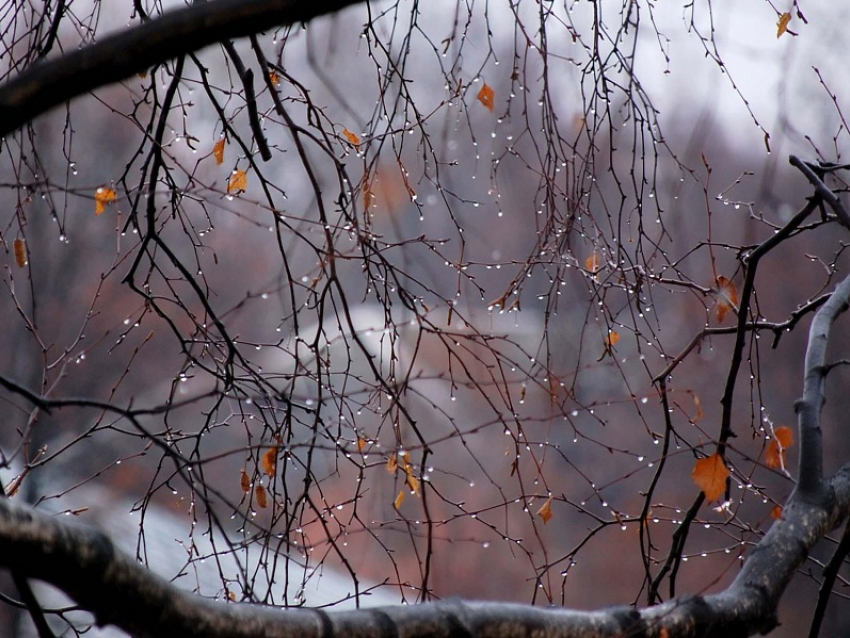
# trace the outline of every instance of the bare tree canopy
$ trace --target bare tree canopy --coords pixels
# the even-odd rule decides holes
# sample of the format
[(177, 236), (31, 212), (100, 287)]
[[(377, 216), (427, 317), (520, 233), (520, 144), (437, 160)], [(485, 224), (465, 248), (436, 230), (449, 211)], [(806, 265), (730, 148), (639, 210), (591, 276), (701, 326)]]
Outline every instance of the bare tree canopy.
[(850, 630), (847, 556), (850, 551), (850, 449), (841, 430), (849, 404), (844, 313), (850, 306), (846, 148), (850, 140), (842, 65), (832, 60), (843, 8), (805, 15), (799, 5), (718, 8), (699, 2), (662, 8), (647, 1), (432, 0), (215, 0), (204, 2), (57, 0), (26, 4), (9, 0), (0, 4), (0, 240), (3, 264), (0, 394), (6, 408), (0, 447), (0, 634), (28, 636), (478, 636), (651, 637), (840, 635)]

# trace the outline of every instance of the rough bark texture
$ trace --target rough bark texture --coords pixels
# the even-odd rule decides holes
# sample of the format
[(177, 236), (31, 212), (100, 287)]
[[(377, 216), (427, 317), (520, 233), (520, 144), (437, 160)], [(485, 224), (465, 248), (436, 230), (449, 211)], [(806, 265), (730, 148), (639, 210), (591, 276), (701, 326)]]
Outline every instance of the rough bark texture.
[(109, 36), (79, 50), (34, 64), (11, 81), (0, 87), (0, 138), (16, 130), (40, 114), (98, 87), (120, 81), (134, 74), (143, 72), (180, 54), (192, 52), (225, 39), (246, 36), (279, 26), (300, 23), (364, 1), (359, 0), (216, 0), (212, 2), (197, 2), (186, 8), (170, 12), (132, 28)]

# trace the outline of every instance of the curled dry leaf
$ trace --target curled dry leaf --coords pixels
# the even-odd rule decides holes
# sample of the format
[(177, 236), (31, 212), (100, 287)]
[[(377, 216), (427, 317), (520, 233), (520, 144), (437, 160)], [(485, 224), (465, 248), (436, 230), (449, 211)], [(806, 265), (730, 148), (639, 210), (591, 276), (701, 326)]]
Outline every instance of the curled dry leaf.
[(107, 187), (99, 187), (95, 193), (95, 199), (96, 205), (95, 210), (95, 214), (99, 216), (106, 210), (106, 206), (116, 201), (117, 199), (117, 194), (114, 189)]
[(14, 241), (14, 250), (15, 260), (17, 265), (22, 268), (26, 266), (28, 262), (26, 246), (24, 240), (17, 237)]
[(552, 497), (550, 496), (542, 506), (538, 510), (536, 514), (543, 520), (545, 526), (548, 522), (552, 519), (553, 515), (551, 504), (552, 504)]
[(217, 165), (221, 165), (224, 160), (224, 153), (226, 142), (224, 138), (221, 138), (214, 146), (213, 150), (213, 154), (216, 160)]
[(770, 441), (767, 448), (765, 456), (765, 461), (767, 466), (772, 469), (785, 469), (787, 448), (794, 444), (793, 430), (785, 425), (774, 429), (775, 438)]
[(716, 453), (706, 458), (698, 460), (692, 473), (692, 477), (697, 486), (702, 490), (709, 501), (715, 501), (720, 499), (724, 494), (726, 487), (726, 481), (730, 473), (723, 460), (719, 454)]
[(777, 39), (779, 38), (788, 31), (788, 25), (790, 22), (792, 17), (790, 13), (787, 12), (780, 15), (777, 24)]
[(278, 451), (278, 447), (276, 446), (264, 453), (262, 460), (263, 471), (269, 476), (273, 478), (276, 474), (276, 466)]
[(228, 182), (227, 191), (230, 194), (237, 194), (247, 190), (248, 177), (246, 172), (241, 170), (234, 170)]
[(716, 278), (718, 298), (716, 313), (718, 322), (722, 323), (728, 312), (733, 309), (737, 311), (739, 304), (738, 292), (734, 282), (721, 275)]
[(495, 93), (492, 87), (485, 83), (484, 83), (477, 96), (478, 101), (491, 112), (494, 110), (495, 102)]

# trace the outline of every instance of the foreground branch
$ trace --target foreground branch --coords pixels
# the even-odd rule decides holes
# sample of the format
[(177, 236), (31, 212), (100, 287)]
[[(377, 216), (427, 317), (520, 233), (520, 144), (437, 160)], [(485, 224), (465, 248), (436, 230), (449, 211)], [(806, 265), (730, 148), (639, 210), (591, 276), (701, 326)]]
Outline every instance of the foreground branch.
[(388, 607), (366, 610), (330, 612), (306, 609), (281, 609), (256, 605), (212, 601), (178, 589), (119, 551), (104, 534), (15, 504), (9, 499), (0, 499), (0, 564), (58, 587), (94, 616), (99, 625), (113, 624), (135, 636), (274, 637), (308, 637), (359, 636), (373, 638), (388, 636), (466, 636), (631, 637), (671, 635), (679, 638), (745, 636), (768, 631), (776, 625), (776, 607), (784, 589), (815, 543), (840, 523), (850, 509), (850, 466), (844, 467), (827, 486), (835, 498), (819, 505), (793, 496), (782, 515), (748, 559), (731, 587), (717, 595), (681, 597), (641, 611), (626, 607), (587, 612), (498, 603), (449, 601), (434, 604)]
[(180, 55), (192, 52), (225, 39), (248, 36), (274, 27), (305, 22), (322, 15), (335, 12), (365, 0), (215, 0), (210, 2), (199, 2), (99, 40), (95, 43), (57, 58), (36, 63), (0, 88), (0, 137), (4, 137), (46, 111), (101, 86), (120, 81)]

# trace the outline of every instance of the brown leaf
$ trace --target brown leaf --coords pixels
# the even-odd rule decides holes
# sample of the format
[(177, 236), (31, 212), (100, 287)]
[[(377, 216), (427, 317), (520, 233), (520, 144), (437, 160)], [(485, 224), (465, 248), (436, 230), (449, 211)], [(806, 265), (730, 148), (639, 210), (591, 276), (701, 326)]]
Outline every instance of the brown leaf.
[(226, 141), (223, 137), (213, 146), (213, 154), (216, 160), (217, 165), (221, 165), (224, 160), (224, 153)]
[(706, 458), (698, 460), (692, 473), (692, 477), (697, 486), (702, 490), (709, 501), (715, 501), (720, 499), (724, 494), (726, 487), (726, 480), (730, 474), (719, 454), (716, 453)]
[(15, 260), (18, 266), (22, 268), (26, 266), (28, 262), (26, 246), (24, 240), (17, 237), (14, 241), (14, 250)]
[(774, 430), (775, 438), (771, 440), (767, 448), (765, 456), (765, 461), (767, 466), (772, 469), (786, 469), (786, 456), (787, 448), (791, 446), (794, 441), (793, 430), (785, 425)]
[(722, 323), (726, 315), (730, 309), (738, 310), (739, 302), (737, 289), (734, 282), (721, 275), (717, 277), (716, 281), (717, 285), (718, 300), (716, 312), (718, 322)]
[(536, 514), (543, 520), (545, 526), (554, 516), (551, 505), (552, 503), (552, 497), (550, 496), (542, 506), (538, 510)]
[(241, 170), (234, 170), (229, 180), (227, 188), (227, 192), (231, 194), (235, 193), (237, 194), (247, 190), (248, 177), (246, 172)]
[(263, 471), (270, 477), (274, 478), (276, 474), (276, 465), (279, 448), (276, 446), (264, 453), (262, 460)]
[(395, 453), (390, 455), (390, 456), (387, 462), (386, 467), (387, 472), (391, 474), (395, 474), (398, 468), (398, 462), (397, 457)]
[(489, 86), (485, 82), (477, 96), (478, 101), (491, 112), (494, 110), (495, 102), (495, 91)]
[(105, 211), (107, 205), (111, 204), (117, 200), (117, 192), (111, 188), (105, 187), (101, 187), (96, 190), (95, 197), (96, 206), (95, 210), (95, 214), (99, 216)]
[(255, 494), (257, 503), (260, 508), (266, 508), (268, 505), (268, 499), (266, 490), (264, 486), (260, 484), (257, 484)]
[(361, 141), (360, 137), (356, 134), (344, 127), (342, 134), (355, 148), (359, 148)]
[(777, 24), (777, 39), (787, 32), (787, 28), (790, 21), (792, 17), (790, 13), (787, 12), (780, 15)]

